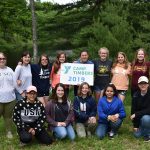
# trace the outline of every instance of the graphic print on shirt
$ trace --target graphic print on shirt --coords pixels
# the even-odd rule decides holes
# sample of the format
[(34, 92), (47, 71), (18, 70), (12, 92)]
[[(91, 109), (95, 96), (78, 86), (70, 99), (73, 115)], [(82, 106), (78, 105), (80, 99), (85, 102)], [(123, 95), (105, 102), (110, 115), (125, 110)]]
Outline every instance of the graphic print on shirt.
[(99, 65), (98, 71), (99, 75), (105, 74), (105, 73), (109, 72), (108, 67), (109, 66), (105, 66), (101, 65), (100, 67)]
[(147, 70), (147, 66), (134, 66), (134, 70), (133, 68), (134, 71), (139, 71), (146, 72)]
[(42, 69), (42, 67), (39, 74), (41, 80), (42, 79), (48, 79), (49, 77), (50, 72), (49, 69)]
[(37, 109), (31, 108), (29, 109), (27, 109), (21, 110), (21, 117), (22, 121), (28, 123), (26, 122), (31, 123), (32, 123), (36, 121), (39, 117), (41, 113), (41, 109), (35, 108)]

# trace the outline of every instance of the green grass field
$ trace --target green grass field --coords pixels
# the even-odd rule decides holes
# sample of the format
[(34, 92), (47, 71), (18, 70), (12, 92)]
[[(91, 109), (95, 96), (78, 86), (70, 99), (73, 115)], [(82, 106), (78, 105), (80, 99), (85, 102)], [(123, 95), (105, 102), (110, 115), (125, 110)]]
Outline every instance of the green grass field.
[(83, 138), (79, 138), (77, 137), (74, 142), (69, 141), (71, 140), (66, 139), (61, 141), (57, 141), (52, 144), (53, 145), (47, 146), (39, 144), (35, 139), (30, 145), (24, 147), (20, 147), (19, 139), (18, 139), (15, 128), (14, 126), (14, 138), (10, 140), (6, 138), (5, 133), (5, 129), (2, 117), (0, 120), (0, 150), (16, 150), (20, 149), (29, 150), (50, 150), (48, 149), (55, 150), (150, 150), (150, 142), (148, 143), (146, 143), (142, 140), (144, 139), (135, 139), (132, 134), (132, 124), (129, 117), (130, 117), (130, 96), (129, 92), (125, 101), (125, 105), (127, 116), (122, 125), (119, 131), (119, 135), (112, 140), (111, 140), (107, 137), (106, 136), (103, 140), (99, 140), (95, 135), (91, 137)]

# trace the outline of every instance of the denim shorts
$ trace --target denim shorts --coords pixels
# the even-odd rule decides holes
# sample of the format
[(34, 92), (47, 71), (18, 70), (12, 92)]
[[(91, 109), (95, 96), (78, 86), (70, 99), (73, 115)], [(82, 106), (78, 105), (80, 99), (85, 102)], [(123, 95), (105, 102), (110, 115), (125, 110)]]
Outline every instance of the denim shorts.
[(95, 92), (100, 92), (105, 89), (105, 86), (98, 85), (94, 85), (93, 88)]
[(127, 90), (117, 90), (118, 94), (125, 96), (126, 96)]

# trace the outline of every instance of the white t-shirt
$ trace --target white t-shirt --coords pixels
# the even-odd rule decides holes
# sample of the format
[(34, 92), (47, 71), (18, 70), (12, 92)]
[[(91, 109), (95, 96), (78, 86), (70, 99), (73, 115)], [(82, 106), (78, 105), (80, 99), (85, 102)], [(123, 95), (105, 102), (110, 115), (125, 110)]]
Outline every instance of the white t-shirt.
[(7, 103), (12, 101), (16, 99), (15, 92), (15, 84), (14, 73), (12, 69), (8, 67), (6, 67), (2, 69), (0, 67), (0, 103)]
[(28, 65), (24, 66), (26, 65), (18, 65), (15, 70), (15, 81), (20, 80), (21, 80), (21, 84), (19, 87), (16, 83), (16, 87), (17, 91), (21, 94), (23, 91), (27, 90), (27, 89), (31, 84), (32, 86), (32, 80), (31, 67), (29, 63)]

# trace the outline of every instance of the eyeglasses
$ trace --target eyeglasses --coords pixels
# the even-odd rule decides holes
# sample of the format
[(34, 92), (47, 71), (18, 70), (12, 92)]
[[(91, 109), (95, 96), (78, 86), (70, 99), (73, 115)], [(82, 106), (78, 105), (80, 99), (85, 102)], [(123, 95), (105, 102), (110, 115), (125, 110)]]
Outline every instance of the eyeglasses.
[(6, 60), (6, 58), (0, 58), (0, 60)]

